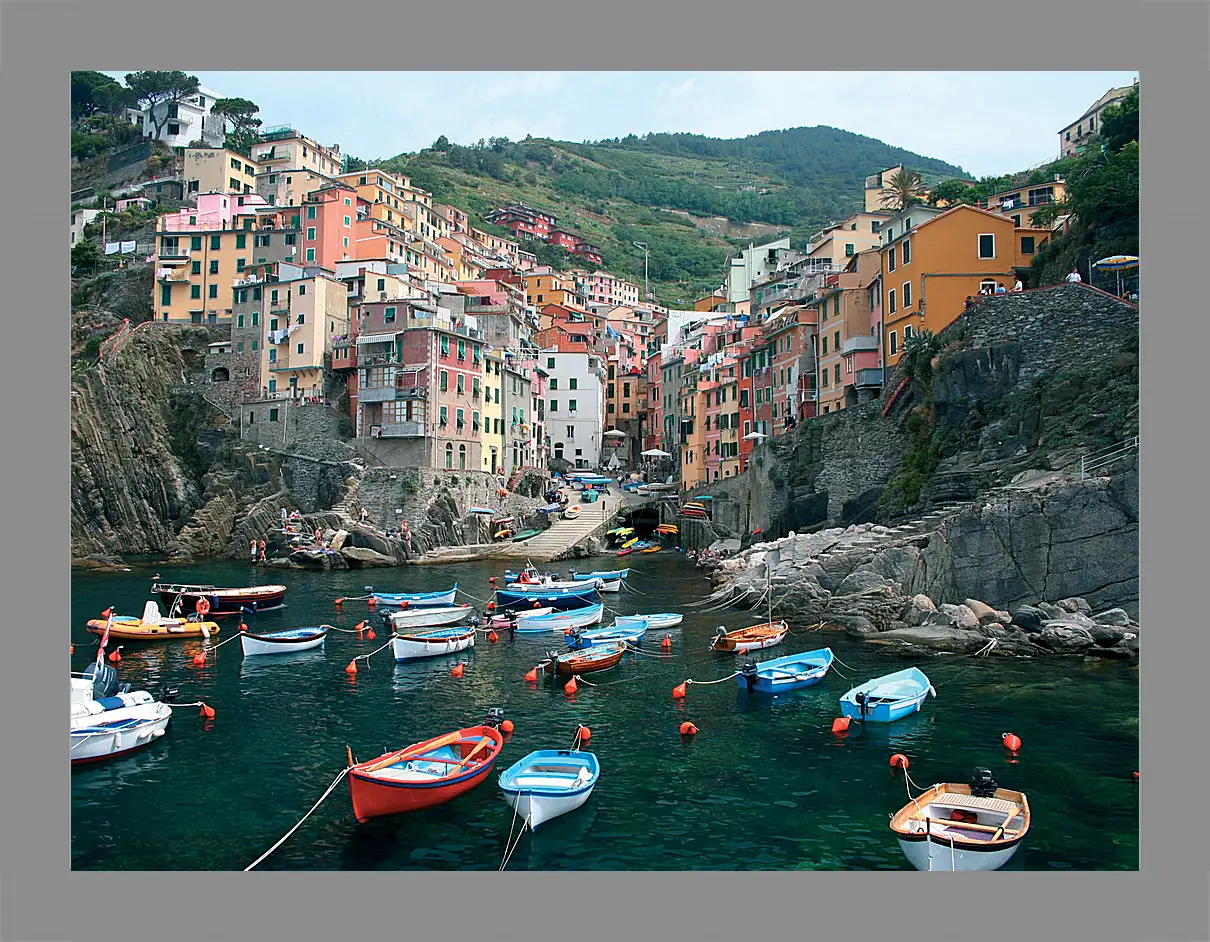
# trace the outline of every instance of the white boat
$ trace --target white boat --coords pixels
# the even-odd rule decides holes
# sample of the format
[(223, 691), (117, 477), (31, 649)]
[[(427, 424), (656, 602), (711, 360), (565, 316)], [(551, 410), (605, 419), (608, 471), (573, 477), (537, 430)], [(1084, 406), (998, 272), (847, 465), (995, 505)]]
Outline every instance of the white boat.
[(385, 616), (395, 632), (422, 627), (434, 627), (454, 624), (474, 613), (473, 606), (467, 603), (457, 605), (424, 607), (413, 609), (405, 609), (391, 613)]
[(601, 603), (582, 608), (554, 612), (544, 615), (532, 615), (526, 612), (519, 612), (517, 616), (517, 631), (524, 632), (555, 631), (563, 631), (601, 623), (605, 606)]
[[(508, 629), (511, 624), (515, 623), (516, 619), (508, 614), (497, 614), (492, 616), (489, 622), (489, 627), (497, 629)], [(556, 610), (552, 607), (542, 607), (535, 609), (529, 610), (525, 613), (531, 617), (546, 615), (552, 614)]]
[(129, 684), (118, 685), (116, 669), (95, 661), (85, 673), (71, 673), (71, 740), (70, 757), (72, 765), (98, 761), (143, 747), (162, 737), (171, 718), (171, 708), (145, 691), (129, 691)]
[(656, 614), (617, 616), (615, 620), (619, 626), (624, 626), (644, 624), (650, 629), (655, 630), (680, 625), (683, 620), (683, 615), (675, 613), (656, 613)]
[(323, 646), (330, 626), (322, 626), (296, 628), (262, 633), (242, 632), (240, 636), (244, 657), (300, 652)]
[(1019, 848), (1030, 827), (1030, 809), (1025, 793), (998, 788), (989, 769), (976, 768), (970, 785), (947, 783), (934, 785), (904, 807), (892, 817), (890, 825), (906, 858), (918, 871), (994, 871), (1005, 865)]
[(546, 821), (579, 808), (588, 800), (599, 777), (599, 763), (594, 753), (563, 750), (537, 750), (523, 757), (501, 774), (499, 784), (504, 799), (516, 812), (516, 816), (527, 822), (531, 831)]
[(396, 661), (404, 661), (441, 655), (461, 651), (474, 646), (476, 631), (474, 627), (444, 627), (398, 634), (392, 640), (393, 653)]
[(541, 595), (552, 590), (599, 590), (601, 579), (568, 580), (555, 580), (551, 579), (540, 582), (524, 582), (519, 579), (515, 582), (509, 583), (507, 592), (513, 593)]

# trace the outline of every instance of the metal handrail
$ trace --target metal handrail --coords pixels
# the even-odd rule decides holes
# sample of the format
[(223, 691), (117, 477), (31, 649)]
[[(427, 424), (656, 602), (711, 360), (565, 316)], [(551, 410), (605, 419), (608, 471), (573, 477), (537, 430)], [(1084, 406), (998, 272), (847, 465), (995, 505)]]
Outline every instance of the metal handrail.
[(1136, 435), (1125, 441), (1094, 455), (1082, 457), (1080, 461), (1080, 479), (1086, 478), (1090, 472), (1105, 467), (1139, 449), (1140, 436)]

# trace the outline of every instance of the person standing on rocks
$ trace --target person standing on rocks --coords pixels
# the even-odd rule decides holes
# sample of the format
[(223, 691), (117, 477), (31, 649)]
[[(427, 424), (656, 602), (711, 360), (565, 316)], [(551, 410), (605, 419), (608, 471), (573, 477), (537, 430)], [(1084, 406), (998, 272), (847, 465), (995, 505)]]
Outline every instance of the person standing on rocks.
[(255, 538), (250, 540), (250, 561), (255, 564), (257, 557), (257, 542)]
[(266, 549), (266, 541), (262, 538), (258, 541), (259, 561), (263, 563), (267, 562)]

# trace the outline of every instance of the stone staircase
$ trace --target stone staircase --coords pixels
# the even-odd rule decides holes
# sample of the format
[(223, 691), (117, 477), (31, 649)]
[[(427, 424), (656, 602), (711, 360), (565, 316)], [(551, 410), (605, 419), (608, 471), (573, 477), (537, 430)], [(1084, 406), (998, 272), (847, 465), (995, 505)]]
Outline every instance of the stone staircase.
[(521, 543), (511, 543), (501, 546), (496, 556), (503, 558), (527, 559), (544, 563), (557, 559), (611, 520), (622, 500), (619, 496), (611, 492), (603, 495), (597, 502), (590, 504), (581, 504), (582, 511), (579, 517), (572, 519), (560, 519), (544, 532)]
[(349, 527), (360, 520), (361, 506), (358, 499), (359, 483), (358, 478), (350, 478), (349, 486), (342, 500), (332, 507), (330, 512), (340, 515), (342, 521), (346, 521)]

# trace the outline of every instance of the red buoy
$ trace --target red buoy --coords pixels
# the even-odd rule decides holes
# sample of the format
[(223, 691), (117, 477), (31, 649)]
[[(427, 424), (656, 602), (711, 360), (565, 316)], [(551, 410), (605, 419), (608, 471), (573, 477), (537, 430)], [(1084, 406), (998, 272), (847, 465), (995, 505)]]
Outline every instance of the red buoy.
[(74, 656), (75, 650), (75, 644), (71, 644), (71, 654), (73, 654)]
[(460, 663), (451, 669), (450, 674), (456, 678), (462, 678), (464, 671), (464, 663)]
[(532, 607), (536, 609), (541, 608), (541, 604), (539, 602), (535, 601)]
[(498, 642), (499, 636), (496, 631), (493, 629), (489, 631), (487, 636), (487, 640), (493, 644)]
[(697, 727), (690, 721), (685, 721), (680, 726), (680, 734), (683, 736), (694, 736), (698, 731)]
[(535, 667), (525, 674), (524, 678), (526, 682), (533, 683), (538, 680), (538, 668)]
[(488, 579), (489, 583), (493, 584), (497, 582), (497, 577), (491, 575)]
[(661, 648), (665, 650), (671, 650), (672, 644), (670, 636), (666, 634), (661, 641)]
[(564, 685), (563, 689), (566, 694), (573, 695), (577, 692), (578, 686), (576, 677), (573, 675), (569, 681)]
[(208, 719), (213, 719), (217, 712), (211, 707), (203, 703), (201, 704), (200, 715)]
[(850, 718), (845, 716), (834, 718), (832, 725), (832, 732), (836, 734), (847, 732), (847, 730), (850, 724)]
[(195, 666), (204, 666), (206, 659), (206, 653), (204, 650), (193, 657), (192, 661)]
[(903, 753), (896, 753), (890, 757), (889, 763), (892, 768), (901, 768), (906, 771), (909, 767), (909, 760)]
[(592, 733), (589, 727), (581, 725), (577, 729), (577, 736), (582, 743), (587, 743), (591, 738)]
[(486, 605), (488, 612), (492, 612), (496, 610), (496, 604), (493, 600)]
[(372, 596), (368, 600), (368, 606), (371, 610), (375, 608), (377, 604), (377, 599)]
[(501, 722), (500, 729), (506, 735), (511, 735), (515, 728), (513, 721), (506, 719)]
[(346, 674), (350, 675), (350, 676), (358, 674), (358, 669), (356, 663), (356, 658), (355, 660), (350, 661), (348, 665), (345, 669)]
[(112, 653), (108, 655), (108, 660), (112, 663), (116, 663), (122, 660), (120, 653), (120, 651), (115, 649)]
[(338, 598), (334, 600), (334, 605), (337, 609), (341, 608), (345, 598)]
[(1020, 738), (1010, 732), (1002, 734), (1003, 745), (1012, 752), (1016, 752), (1020, 749), (1022, 744)]
[(360, 633), (365, 629), (367, 621), (363, 620), (354, 626), (355, 630)]
[(672, 695), (674, 699), (684, 699), (687, 694), (687, 686), (688, 680), (673, 688)]
[(1132, 780), (1137, 783), (1139, 780), (1140, 773), (1137, 770), (1132, 773)]
[(376, 638), (376, 634), (372, 628), (367, 630), (366, 635), (367, 640), (373, 640)]
[(248, 631), (248, 626), (242, 620), (239, 624), (239, 631), (244, 632)]

